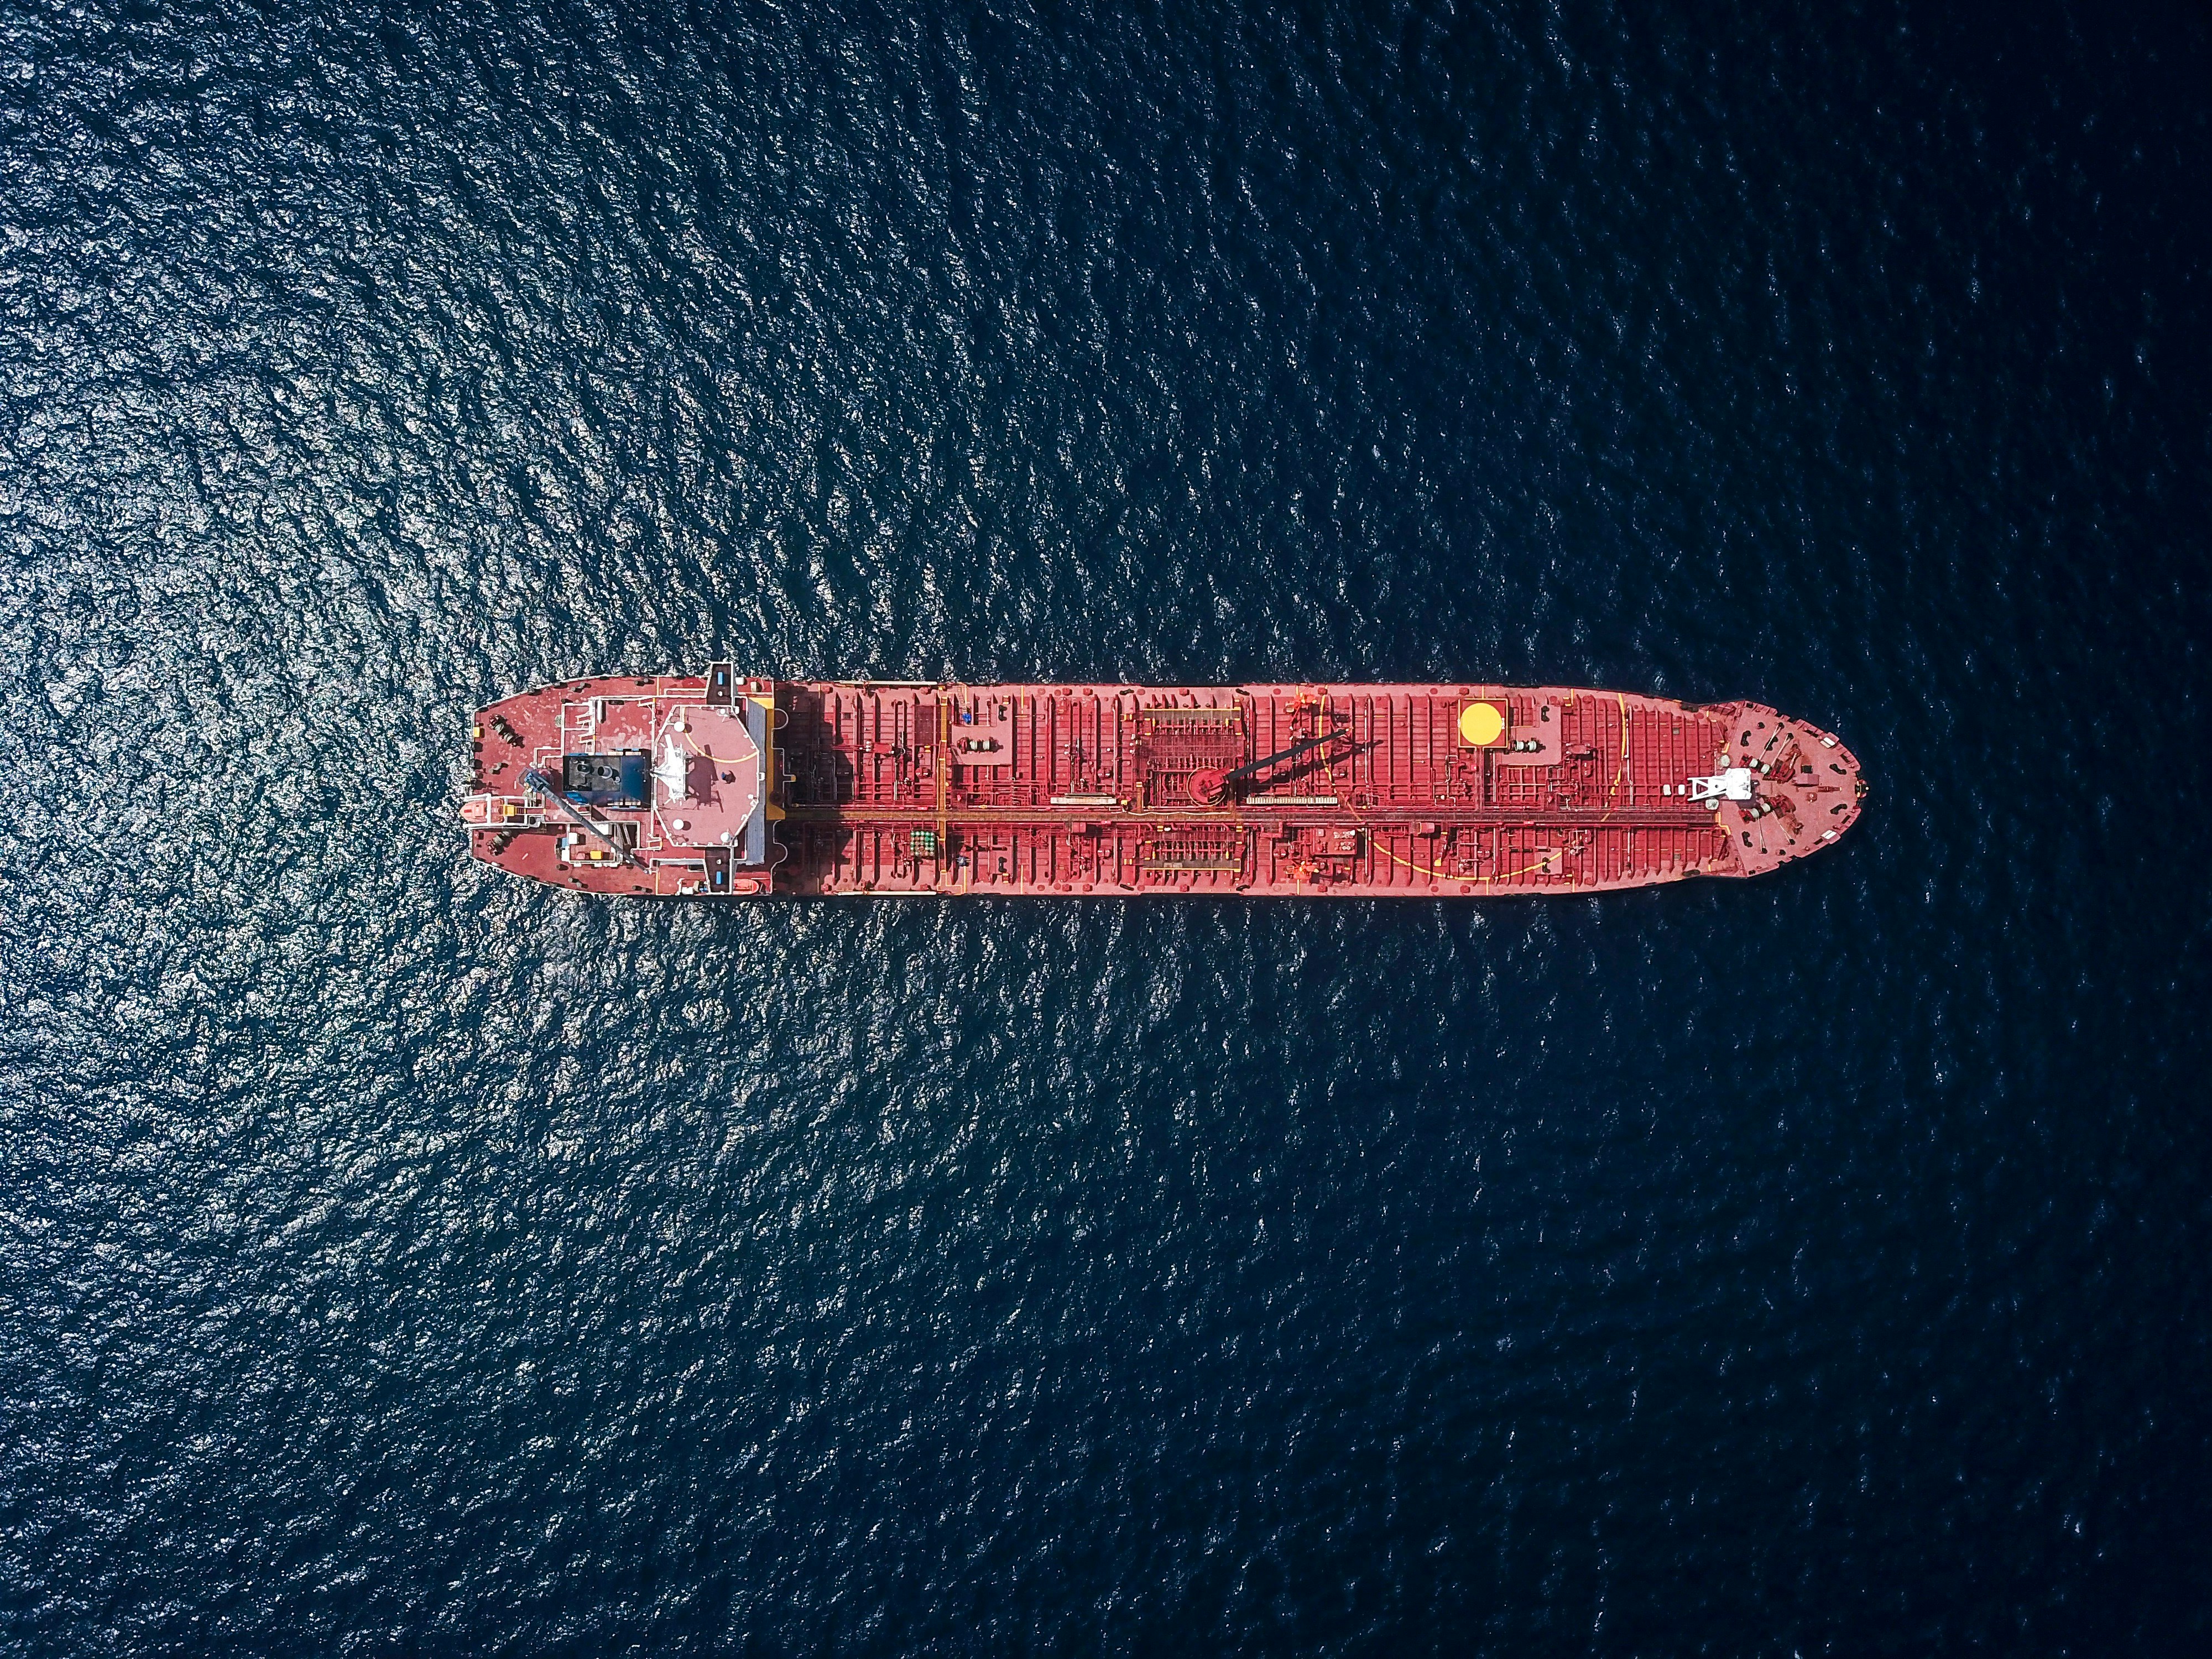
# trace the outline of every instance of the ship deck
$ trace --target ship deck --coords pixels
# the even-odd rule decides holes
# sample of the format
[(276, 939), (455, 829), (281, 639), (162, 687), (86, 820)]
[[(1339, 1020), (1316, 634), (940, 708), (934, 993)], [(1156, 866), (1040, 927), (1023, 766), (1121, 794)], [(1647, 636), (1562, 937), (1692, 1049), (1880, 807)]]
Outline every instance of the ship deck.
[[(468, 820), (474, 854), (512, 872), (578, 890), (612, 894), (1483, 896), (1601, 891), (1705, 876), (1759, 875), (1829, 845), (1856, 820), (1863, 787), (1857, 760), (1831, 734), (1751, 702), (1703, 706), (1582, 688), (1395, 684), (1267, 684), (1220, 688), (744, 681), (729, 695), (772, 716), (764, 775), (772, 834), (758, 864), (728, 845), (697, 845), (703, 811), (618, 805), (588, 808), (612, 842), (567, 828), (568, 817), (524, 786), (521, 775), (573, 754), (650, 750), (656, 733), (714, 717), (708, 678), (696, 676), (574, 681), (501, 701), (480, 714)], [(1734, 769), (1742, 799), (1692, 799), (1692, 782)]]

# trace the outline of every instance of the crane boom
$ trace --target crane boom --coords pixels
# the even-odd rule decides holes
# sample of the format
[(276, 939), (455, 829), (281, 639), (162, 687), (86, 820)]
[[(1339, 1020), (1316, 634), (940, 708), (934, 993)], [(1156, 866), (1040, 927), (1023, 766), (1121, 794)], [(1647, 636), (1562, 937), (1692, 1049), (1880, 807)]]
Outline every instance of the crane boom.
[(526, 786), (537, 791), (611, 853), (617, 864), (628, 863), (628, 852), (600, 830), (580, 808), (568, 799), (544, 773), (533, 769), (525, 773), (523, 781)]
[(1322, 734), (1305, 738), (1273, 754), (1257, 759), (1224, 773), (1224, 782), (1232, 785), (1252, 781), (1270, 767), (1322, 747), (1350, 734), (1350, 726), (1340, 726)]

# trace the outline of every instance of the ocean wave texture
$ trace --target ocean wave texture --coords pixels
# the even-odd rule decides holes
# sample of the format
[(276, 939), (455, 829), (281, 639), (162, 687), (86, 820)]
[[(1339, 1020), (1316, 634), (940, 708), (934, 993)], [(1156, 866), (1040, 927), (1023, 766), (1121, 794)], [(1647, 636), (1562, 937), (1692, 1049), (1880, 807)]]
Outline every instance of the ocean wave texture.
[[(2208, 529), (2212, 39), (2191, 8), (1318, 3), (510, 4), (14, 0), (0, 9), (0, 1646), (15, 1654), (2201, 1652), (2212, 1613), (2208, 1310)], [(1840, 732), (1869, 762), (1872, 810), (1838, 848), (1767, 880), (1547, 902), (583, 904), (472, 866), (453, 823), (474, 707), (572, 673), (698, 666), (712, 656), (781, 675), (1167, 680), (1501, 678), (1762, 700)]]

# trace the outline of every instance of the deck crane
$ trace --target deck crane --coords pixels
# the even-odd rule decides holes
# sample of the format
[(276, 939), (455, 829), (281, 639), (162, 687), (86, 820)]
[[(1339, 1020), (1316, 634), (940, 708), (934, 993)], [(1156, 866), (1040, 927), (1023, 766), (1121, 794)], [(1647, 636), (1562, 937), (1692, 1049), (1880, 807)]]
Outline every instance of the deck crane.
[(525, 772), (523, 782), (556, 806), (610, 852), (617, 866), (628, 863), (629, 856), (626, 849), (617, 843), (565, 795), (543, 771), (533, 769)]
[(1303, 738), (1281, 750), (1231, 769), (1205, 769), (1192, 775), (1188, 787), (1193, 797), (1206, 805), (1221, 805), (1243, 786), (1253, 782), (1271, 768), (1324, 747), (1351, 735), (1352, 727), (1343, 725), (1323, 733)]

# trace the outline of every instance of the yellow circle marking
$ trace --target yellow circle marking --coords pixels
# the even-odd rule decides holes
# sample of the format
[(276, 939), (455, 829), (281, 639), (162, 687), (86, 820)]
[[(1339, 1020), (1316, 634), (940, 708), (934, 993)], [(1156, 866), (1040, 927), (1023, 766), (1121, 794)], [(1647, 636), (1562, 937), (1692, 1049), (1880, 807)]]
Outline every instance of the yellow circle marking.
[(1498, 742), (1504, 733), (1506, 724), (1504, 714), (1494, 704), (1479, 702), (1468, 704), (1462, 710), (1458, 721), (1458, 728), (1462, 739), (1469, 745), (1478, 747), (1489, 746)]

